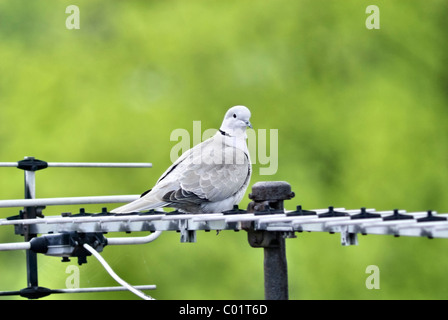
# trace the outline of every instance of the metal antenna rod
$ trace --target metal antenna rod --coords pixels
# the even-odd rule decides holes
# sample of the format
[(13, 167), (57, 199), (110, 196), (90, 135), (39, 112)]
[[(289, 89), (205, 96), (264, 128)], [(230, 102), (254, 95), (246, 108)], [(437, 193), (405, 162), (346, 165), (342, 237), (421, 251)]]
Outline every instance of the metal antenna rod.
[[(17, 162), (0, 162), (0, 167), (15, 167), (24, 171), (25, 189), (25, 202), (19, 205), (24, 207), (20, 214), (20, 219), (35, 219), (38, 217), (43, 217), (41, 211), (47, 204), (31, 203), (29, 201), (36, 201), (36, 191), (35, 172), (49, 167), (60, 167), (71, 168), (75, 167), (96, 168), (148, 168), (152, 167), (152, 163), (103, 163), (99, 162), (95, 163), (59, 162), (47, 162), (30, 157), (26, 157), (22, 160)], [(38, 272), (37, 255), (34, 251), (27, 249), (26, 254), (27, 278), (27, 288), (23, 289), (26, 291), (23, 295), (29, 298), (38, 298), (47, 295), (49, 289), (38, 287)], [(24, 226), (22, 234), (26, 243), (37, 236), (36, 232), (31, 232), (29, 226)], [(93, 199), (77, 199), (78, 201), (90, 203)], [(14, 206), (14, 203), (6, 203), (6, 206)], [(73, 199), (69, 199), (68, 202), (73, 201)], [(67, 203), (67, 198), (63, 200)], [(99, 199), (95, 199), (97, 202)]]
[(125, 203), (133, 201), (139, 198), (141, 195), (118, 195), (116, 196), (99, 196), (77, 197), (46, 198), (34, 199), (26, 199), (4, 200), (0, 200), (0, 208), (15, 207), (42, 206), (74, 205), (87, 204), (94, 204), (117, 203)]
[[(26, 250), (27, 276), (27, 283), (28, 287), (38, 287), (37, 254), (30, 250)], [(25, 169), (25, 199), (34, 199), (36, 195), (35, 190), (36, 186), (35, 181), (35, 172), (34, 168), (28, 168), (32, 170)], [(22, 219), (33, 219), (37, 217), (37, 207), (25, 207), (23, 211), (22, 210)], [(37, 234), (31, 234), (26, 227), (24, 235), (25, 241), (28, 242), (33, 238), (37, 236)], [(32, 161), (35, 159), (32, 157), (25, 157), (24, 161)]]
[[(93, 162), (47, 162), (47, 167), (73, 168), (132, 168), (151, 168), (153, 164), (149, 163), (115, 163)], [(0, 167), (18, 167), (18, 162), (0, 162)], [(33, 157), (27, 157), (24, 159), (30, 159)]]
[[(55, 289), (48, 289), (47, 292), (49, 294), (56, 294), (61, 293), (65, 294), (82, 293), (87, 293), (108, 292), (125, 291), (129, 289), (121, 286), (116, 286), (114, 287), (103, 287), (81, 288), (77, 288)], [(136, 289), (141, 290), (156, 290), (156, 285), (138, 285), (136, 286), (132, 286)], [(22, 291), (7, 291), (5, 292), (0, 292), (0, 296), (22, 295)]]

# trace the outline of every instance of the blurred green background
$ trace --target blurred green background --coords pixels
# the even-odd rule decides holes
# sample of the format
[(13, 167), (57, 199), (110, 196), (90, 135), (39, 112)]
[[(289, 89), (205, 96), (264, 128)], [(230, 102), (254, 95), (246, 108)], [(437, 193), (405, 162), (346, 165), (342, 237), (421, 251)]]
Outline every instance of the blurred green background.
[[(278, 129), (279, 168), (275, 175), (261, 176), (256, 163), (249, 189), (258, 180), (287, 180), (297, 196), (285, 204), (289, 210), (300, 204), (307, 208), (335, 207), (392, 209), (448, 211), (448, 149), (448, 87), (447, 2), (442, 0), (420, 1), (309, 0), (295, 1), (96, 1), (0, 0), (0, 161), (17, 161), (28, 155), (47, 161), (70, 161), (153, 162), (153, 169), (47, 169), (37, 173), (37, 197), (137, 194), (149, 189), (170, 164), (170, 150), (177, 142), (170, 141), (170, 133), (178, 127), (191, 131), (194, 120), (202, 120), (202, 130), (218, 127), (227, 108), (237, 104), (247, 105), (252, 111), (252, 123), (256, 129)], [(359, 238), (359, 246), (341, 247), (338, 234), (308, 233), (286, 241), (291, 299), (444, 299), (448, 298), (447, 257), (448, 240), (367, 235)], [(158, 290), (148, 293), (159, 299), (263, 299), (263, 252), (248, 245), (245, 232), (226, 231), (219, 234), (198, 232), (197, 243), (180, 243), (178, 232), (165, 232), (156, 242), (142, 246), (107, 247), (102, 254), (118, 274), (132, 284), (157, 284)], [(0, 257), (0, 290), (16, 290), (26, 286), (25, 252), (1, 252)], [(56, 258), (39, 256), (39, 284), (51, 288), (65, 288), (67, 264)], [(23, 199), (23, 171), (11, 168), (0, 168), (0, 199)], [(80, 287), (117, 285), (92, 256), (80, 269)], [(132, 293), (118, 293), (51, 296), (45, 299), (136, 299)], [(71, 3), (80, 7), (80, 30), (67, 30), (65, 9)], [(367, 30), (365, 8), (373, 3), (380, 8), (380, 30)], [(380, 267), (380, 290), (366, 290), (366, 268), (369, 264)], [(12, 228), (1, 227), (0, 242), (21, 241)], [(50, 215), (79, 210), (79, 207), (48, 207), (44, 213)], [(0, 218), (18, 214), (18, 209), (0, 209)], [(88, 211), (100, 212), (102, 205), (86, 207)], [(246, 208), (248, 201), (247, 194), (239, 207)]]

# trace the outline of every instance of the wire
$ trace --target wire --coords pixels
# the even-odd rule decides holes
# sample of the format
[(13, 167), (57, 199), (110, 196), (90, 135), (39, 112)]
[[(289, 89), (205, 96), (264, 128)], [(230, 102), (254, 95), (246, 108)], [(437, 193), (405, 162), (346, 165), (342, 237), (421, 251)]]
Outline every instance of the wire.
[(115, 280), (124, 287), (136, 295), (145, 300), (153, 300), (155, 299), (151, 297), (146, 295), (142, 292), (141, 291), (136, 289), (132, 286), (119, 277), (112, 269), (104, 259), (94, 248), (87, 244), (83, 244), (83, 247), (95, 256), (97, 259), (103, 266), (106, 270), (112, 277)]
[(122, 237), (108, 238), (107, 240), (107, 244), (110, 245), (128, 245), (141, 244), (145, 244), (153, 241), (159, 237), (161, 235), (162, 231), (156, 231), (147, 236), (141, 237)]

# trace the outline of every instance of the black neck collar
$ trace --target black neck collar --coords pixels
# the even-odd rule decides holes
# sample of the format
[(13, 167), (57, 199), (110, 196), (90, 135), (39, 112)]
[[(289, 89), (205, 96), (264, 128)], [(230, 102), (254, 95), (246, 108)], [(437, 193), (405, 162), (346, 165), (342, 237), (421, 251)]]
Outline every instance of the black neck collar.
[(230, 134), (229, 134), (222, 130), (220, 128), (219, 131), (223, 136), (226, 136), (231, 137)]

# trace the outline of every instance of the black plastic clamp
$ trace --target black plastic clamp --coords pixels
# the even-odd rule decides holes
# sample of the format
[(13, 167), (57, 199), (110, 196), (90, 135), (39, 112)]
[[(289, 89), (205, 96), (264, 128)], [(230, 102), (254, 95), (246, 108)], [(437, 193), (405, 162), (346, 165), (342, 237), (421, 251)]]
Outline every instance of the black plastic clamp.
[(27, 171), (36, 171), (47, 168), (48, 167), (48, 163), (44, 161), (36, 159), (33, 157), (27, 157), (26, 159), (19, 161), (18, 162), (17, 168)]

